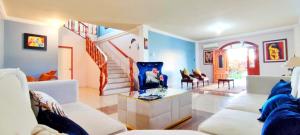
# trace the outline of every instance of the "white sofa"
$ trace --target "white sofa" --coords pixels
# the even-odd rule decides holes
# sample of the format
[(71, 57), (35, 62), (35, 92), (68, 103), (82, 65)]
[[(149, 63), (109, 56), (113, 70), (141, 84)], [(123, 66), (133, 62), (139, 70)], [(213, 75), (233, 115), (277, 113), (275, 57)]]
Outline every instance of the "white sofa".
[(23, 72), (18, 69), (0, 69), (0, 107), (1, 105), (0, 114), (0, 135), (30, 135), (34, 127), (38, 125), (38, 124), (30, 105), (29, 89), (36, 90), (44, 92), (48, 94), (58, 101), (62, 105), (63, 109), (67, 116), (78, 124), (82, 127), (91, 135), (110, 135), (114, 134), (127, 135), (179, 135), (183, 134), (188, 135), (207, 135), (200, 132), (183, 130), (179, 131), (174, 130), (170, 131), (162, 130), (149, 131), (145, 130), (136, 130), (127, 132), (125, 125), (113, 119), (101, 112), (87, 106), (83, 104), (78, 101), (78, 85), (77, 81), (47, 81), (41, 82), (27, 83), (26, 78)]
[(256, 119), (260, 116), (259, 108), (260, 108), (266, 100), (273, 86), (281, 79), (290, 80), (290, 77), (286, 77), (280, 76), (281, 77), (269, 76), (247, 76), (247, 93), (243, 93), (236, 97), (222, 110), (218, 112), (208, 119), (199, 125), (198, 130), (209, 134), (224, 135), (260, 135), (263, 124)]
[(27, 84), (26, 78), (24, 74), (20, 70), (16, 69), (0, 69), (0, 99), (1, 111), (0, 120), (1, 118), (0, 127), (0, 134), (7, 135), (30, 135), (32, 129), (37, 125), (37, 121), (31, 109), (29, 93), (28, 89), (42, 91), (48, 94), (58, 101), (62, 105), (63, 109), (67, 116), (78, 124), (83, 128), (91, 135), (104, 135), (115, 134), (127, 131), (127, 128), (121, 123), (111, 118), (107, 115), (88, 106), (83, 104), (78, 101), (78, 86), (77, 81), (73, 80), (65, 81), (52, 81), (36, 82)]

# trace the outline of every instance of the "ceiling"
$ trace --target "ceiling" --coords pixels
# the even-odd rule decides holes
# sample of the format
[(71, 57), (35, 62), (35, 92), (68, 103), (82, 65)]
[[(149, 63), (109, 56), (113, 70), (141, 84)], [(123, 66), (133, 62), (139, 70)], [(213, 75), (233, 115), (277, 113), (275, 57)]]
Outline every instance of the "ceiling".
[(124, 30), (129, 29), (141, 24), (145, 24), (157, 29), (180, 36), (196, 40), (200, 40), (243, 33), (252, 32), (284, 26), (296, 24), (298, 22), (300, 14), (300, 0), (2, 0), (8, 16), (28, 19), (38, 21), (43, 21), (51, 19), (60, 19), (64, 20), (69, 18), (91, 23), (104, 25), (111, 27), (119, 28)]

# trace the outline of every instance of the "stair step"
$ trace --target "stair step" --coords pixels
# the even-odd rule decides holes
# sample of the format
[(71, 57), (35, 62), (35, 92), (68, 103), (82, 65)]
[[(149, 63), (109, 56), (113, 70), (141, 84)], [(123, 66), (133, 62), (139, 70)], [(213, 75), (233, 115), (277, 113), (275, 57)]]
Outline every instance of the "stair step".
[(108, 95), (122, 93), (130, 92), (130, 87), (125, 87), (123, 88), (114, 89), (106, 90), (103, 91), (103, 95)]
[(108, 74), (124, 74), (123, 70), (108, 70)]
[(109, 74), (108, 77), (109, 79), (114, 78), (127, 78), (128, 77), (127, 74), (123, 74), (125, 73), (121, 74)]
[(118, 66), (116, 66), (112, 67), (108, 66), (108, 70), (122, 70), (122, 68)]
[(108, 83), (106, 86), (106, 90), (115, 89), (119, 88), (128, 87), (130, 86), (129, 82), (122, 82), (120, 83)]
[(113, 61), (107, 61), (108, 65), (118, 65)]
[(108, 83), (114, 83), (125, 82), (129, 82), (129, 80), (126, 76), (126, 78), (114, 78), (108, 79)]
[(120, 67), (118, 64), (114, 63), (109, 63), (111, 64), (107, 63), (107, 66), (110, 67)]

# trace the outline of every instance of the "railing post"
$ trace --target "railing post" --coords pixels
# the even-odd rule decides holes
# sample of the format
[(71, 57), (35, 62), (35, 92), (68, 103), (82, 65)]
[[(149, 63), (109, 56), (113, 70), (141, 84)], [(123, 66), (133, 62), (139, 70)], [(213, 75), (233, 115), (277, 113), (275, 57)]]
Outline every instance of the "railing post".
[(100, 73), (99, 80), (100, 84), (99, 87), (100, 96), (103, 95), (103, 83), (102, 85), (103, 80), (102, 71), (102, 67), (100, 67)]
[(131, 58), (129, 58), (129, 62), (130, 76), (130, 91), (134, 91), (134, 77), (133, 64), (133, 59)]

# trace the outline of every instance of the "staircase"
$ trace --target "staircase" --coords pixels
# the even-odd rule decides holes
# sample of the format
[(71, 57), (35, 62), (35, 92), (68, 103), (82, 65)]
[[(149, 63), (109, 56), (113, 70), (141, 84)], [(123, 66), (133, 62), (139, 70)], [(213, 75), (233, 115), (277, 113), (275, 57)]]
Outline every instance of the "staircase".
[(108, 75), (108, 82), (104, 90), (104, 91), (103, 95), (107, 95), (114, 94), (118, 93), (129, 92), (131, 88), (130, 85), (130, 79), (127, 74), (126, 72), (125, 74), (123, 70), (112, 58), (108, 57), (107, 64), (109, 77)]
[(109, 41), (112, 47), (120, 53), (124, 59), (128, 60), (128, 64), (127, 68), (129, 69), (127, 73), (125, 73), (121, 66), (116, 63), (113, 59), (107, 56), (96, 42), (92, 41), (91, 37), (95, 37), (97, 35), (96, 30), (97, 25), (93, 25), (72, 20), (69, 20), (64, 26), (64, 27), (77, 34), (86, 40), (86, 50), (89, 55), (97, 65), (98, 66), (100, 71), (99, 82), (100, 85), (99, 88), (100, 95), (106, 95), (125, 92), (133, 91), (134, 89), (133, 63), (133, 59), (131, 58), (123, 52), (115, 45)]

